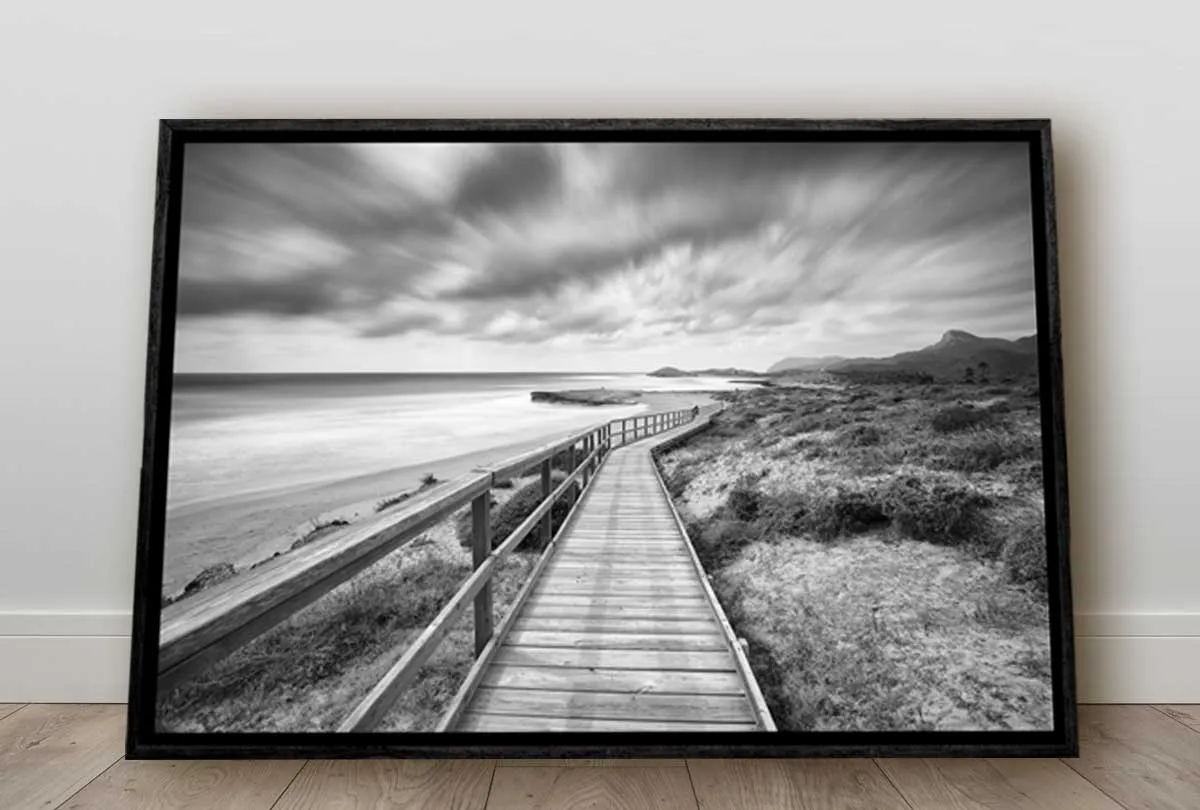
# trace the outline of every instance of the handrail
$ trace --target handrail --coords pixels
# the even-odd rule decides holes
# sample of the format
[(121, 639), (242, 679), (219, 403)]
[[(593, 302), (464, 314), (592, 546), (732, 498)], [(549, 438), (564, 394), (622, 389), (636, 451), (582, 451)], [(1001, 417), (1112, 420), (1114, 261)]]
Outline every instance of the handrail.
[[(360, 729), (378, 721), (448, 631), (450, 622), (475, 598), (476, 656), (492, 638), (491, 578), (502, 559), (540, 522), (545, 541), (551, 540), (550, 508), (579, 482), (585, 487), (613, 445), (619, 431), (622, 445), (691, 422), (695, 409), (648, 414), (601, 423), (491, 465), (479, 466), (467, 474), (415, 496), (400, 509), (353, 528), (332, 539), (274, 559), (163, 610), (158, 653), (159, 689), (166, 690), (182, 683), (280, 623), (380, 559), (412, 541), (424, 531), (470, 504), (474, 513), (472, 542), (475, 570), (435, 618), (345, 723)], [(504, 542), (492, 550), (489, 533), (490, 489), (540, 464), (544, 498), (537, 508)], [(551, 461), (565, 450), (571, 470), (566, 480), (551, 492)]]

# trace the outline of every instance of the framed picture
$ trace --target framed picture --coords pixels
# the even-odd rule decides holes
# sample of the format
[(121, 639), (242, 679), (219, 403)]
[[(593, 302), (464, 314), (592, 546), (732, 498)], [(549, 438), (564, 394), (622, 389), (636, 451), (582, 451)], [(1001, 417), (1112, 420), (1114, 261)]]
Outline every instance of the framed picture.
[(1076, 751), (1064, 426), (1049, 121), (555, 120), (188, 121), (161, 123), (128, 741), (130, 757), (1068, 755)]

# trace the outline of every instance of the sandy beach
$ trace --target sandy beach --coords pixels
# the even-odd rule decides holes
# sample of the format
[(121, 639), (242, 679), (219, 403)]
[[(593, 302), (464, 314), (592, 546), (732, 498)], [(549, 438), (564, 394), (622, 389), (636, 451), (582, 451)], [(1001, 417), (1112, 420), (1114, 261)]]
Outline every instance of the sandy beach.
[[(354, 521), (375, 515), (379, 500), (418, 489), (427, 474), (443, 482), (465, 474), (475, 467), (508, 458), (547, 443), (562, 435), (556, 432), (513, 443), (500, 443), (487, 449), (365, 475), (350, 477), (326, 484), (280, 489), (265, 493), (220, 498), (178, 508), (168, 515), (163, 581), (163, 595), (177, 595), (189, 581), (207, 567), (226, 562), (241, 570), (284, 551), (319, 524), (335, 520)], [(706, 405), (713, 400), (706, 391), (648, 391), (641, 394), (646, 414)], [(565, 408), (587, 407), (595, 410), (596, 424), (607, 421), (603, 407), (561, 405)]]

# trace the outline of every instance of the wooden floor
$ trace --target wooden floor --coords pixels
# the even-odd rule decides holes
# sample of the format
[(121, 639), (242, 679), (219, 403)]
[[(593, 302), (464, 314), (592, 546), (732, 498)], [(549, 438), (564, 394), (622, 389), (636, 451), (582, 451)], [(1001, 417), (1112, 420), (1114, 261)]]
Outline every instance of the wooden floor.
[(1200, 807), (1200, 706), (1086, 706), (1081, 708), (1081, 757), (1067, 760), (922, 760), (918, 759), (770, 760), (306, 761), (123, 761), (124, 705), (11, 705), (0, 704), (0, 807), (4, 810), (111, 810), (131, 808), (162, 810), (455, 810), (604, 810), (775, 810), (1116, 810), (1195, 810)]
[(615, 449), (602, 467), (504, 636), (458, 723), (459, 731), (753, 731), (771, 727), (748, 668), (739, 668), (735, 641), (686, 541), (653, 466), (647, 441)]

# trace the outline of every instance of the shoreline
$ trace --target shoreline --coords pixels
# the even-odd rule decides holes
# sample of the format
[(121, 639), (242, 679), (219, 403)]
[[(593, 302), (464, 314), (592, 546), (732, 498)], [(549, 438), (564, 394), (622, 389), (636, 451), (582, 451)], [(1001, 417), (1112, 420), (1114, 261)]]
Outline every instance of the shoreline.
[[(293, 543), (318, 524), (340, 519), (351, 523), (376, 514), (376, 504), (383, 499), (420, 489), (422, 477), (432, 474), (441, 482), (467, 474), (474, 467), (515, 456), (547, 443), (564, 433), (558, 431), (515, 442), (511, 442), (418, 464), (376, 471), (323, 483), (307, 484), (210, 499), (185, 505), (167, 515), (162, 588), (163, 595), (175, 595), (206, 567), (230, 562), (239, 572), (278, 553), (286, 553)], [(686, 391), (642, 391), (639, 401), (646, 408), (639, 413), (656, 413), (710, 403), (712, 390)], [(604, 421), (602, 408), (590, 405), (579, 406), (597, 409), (597, 424)]]

